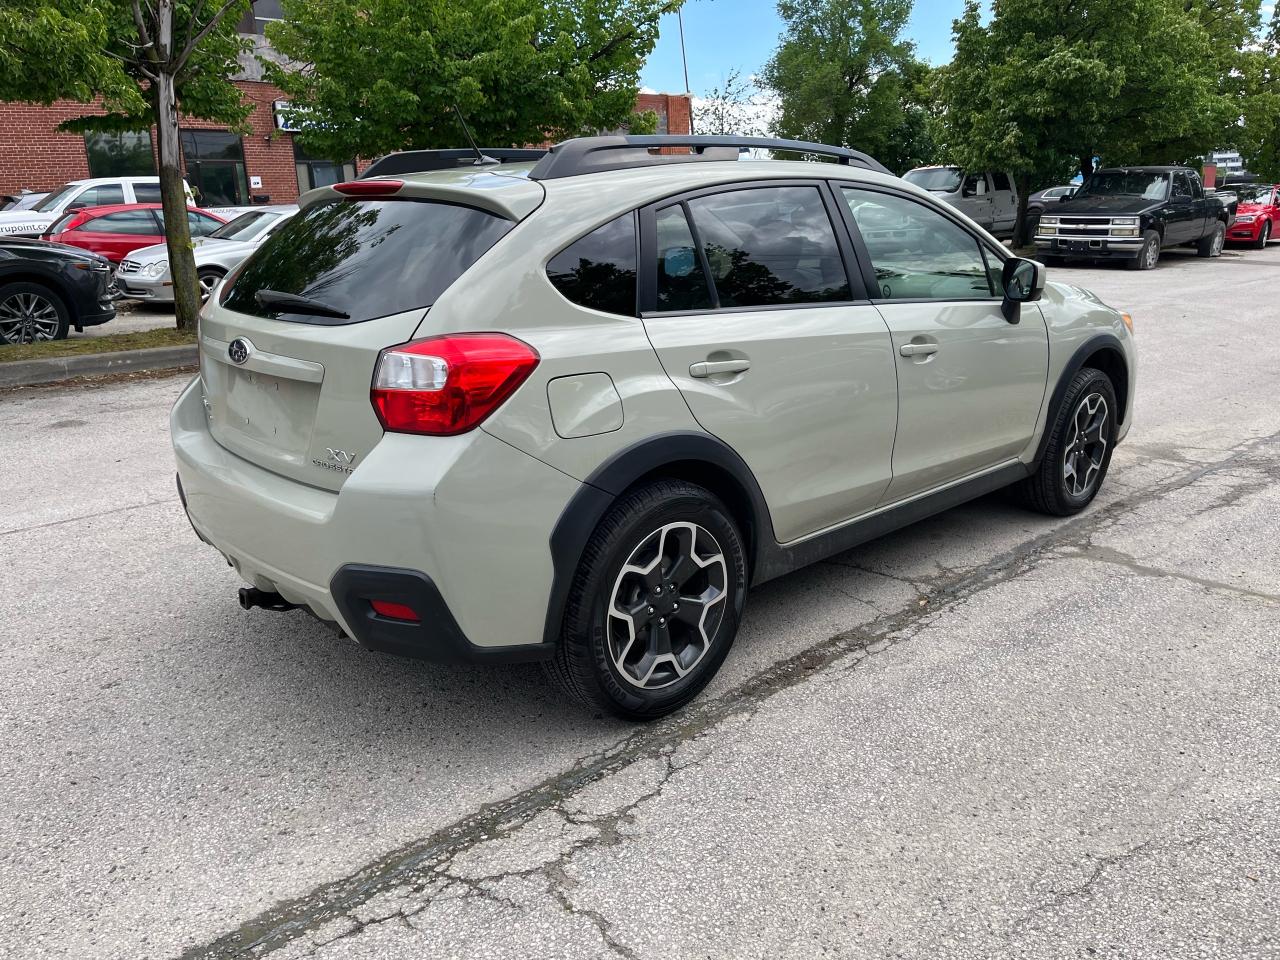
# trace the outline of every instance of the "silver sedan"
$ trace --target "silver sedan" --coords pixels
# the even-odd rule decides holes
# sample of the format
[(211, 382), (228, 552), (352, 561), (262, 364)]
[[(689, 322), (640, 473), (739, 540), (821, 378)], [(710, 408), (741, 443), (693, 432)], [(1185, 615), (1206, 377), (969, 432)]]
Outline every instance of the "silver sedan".
[[(296, 205), (278, 205), (254, 208), (239, 215), (206, 237), (193, 239), (197, 273), (203, 300), (207, 297), (227, 273), (253, 252), (262, 241), (299, 210)], [(122, 298), (171, 303), (174, 298), (166, 244), (156, 244), (133, 251), (120, 264), (115, 278)]]

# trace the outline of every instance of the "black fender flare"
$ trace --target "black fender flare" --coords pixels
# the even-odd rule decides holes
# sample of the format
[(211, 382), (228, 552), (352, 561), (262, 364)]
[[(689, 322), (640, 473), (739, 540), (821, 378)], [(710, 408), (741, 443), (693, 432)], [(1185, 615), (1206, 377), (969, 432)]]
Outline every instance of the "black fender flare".
[(724, 442), (709, 434), (692, 431), (677, 431), (649, 437), (617, 452), (602, 464), (588, 477), (563, 510), (550, 535), (549, 544), (553, 567), (553, 578), (545, 621), (543, 643), (552, 644), (558, 642), (564, 610), (571, 584), (587, 541), (616, 499), (643, 477), (679, 464), (701, 464), (731, 478), (741, 493), (751, 529), (742, 531), (748, 540), (748, 559), (752, 570), (759, 569), (763, 560), (776, 545), (767, 504), (754, 475), (744, 460)]
[[(1100, 351), (1108, 351), (1115, 354), (1119, 363), (1125, 368), (1126, 379), (1131, 376), (1126, 355), (1118, 337), (1110, 333), (1100, 333), (1090, 337), (1075, 350), (1063, 369), (1055, 386), (1048, 405), (1044, 429), (1040, 438), (1031, 469), (1039, 468), (1049, 441), (1052, 424), (1056, 417), (1069, 384), (1088, 359)], [(1127, 416), (1128, 397), (1118, 397)], [(1116, 385), (1118, 393), (1120, 385)]]

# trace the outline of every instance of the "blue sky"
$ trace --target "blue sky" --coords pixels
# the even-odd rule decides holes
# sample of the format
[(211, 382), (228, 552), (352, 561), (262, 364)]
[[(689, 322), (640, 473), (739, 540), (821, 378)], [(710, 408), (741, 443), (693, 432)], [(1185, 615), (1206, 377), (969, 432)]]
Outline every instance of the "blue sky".
[[(755, 73), (775, 50), (782, 27), (774, 0), (687, 0), (683, 13), (690, 85), (697, 96), (720, 85), (729, 71), (737, 67), (745, 77)], [(915, 42), (920, 57), (935, 64), (948, 62), (952, 52), (950, 35), (951, 23), (963, 10), (963, 0), (917, 0), (905, 37)], [(659, 42), (641, 74), (641, 85), (662, 92), (677, 92), (684, 89), (678, 26), (674, 14), (663, 18)]]

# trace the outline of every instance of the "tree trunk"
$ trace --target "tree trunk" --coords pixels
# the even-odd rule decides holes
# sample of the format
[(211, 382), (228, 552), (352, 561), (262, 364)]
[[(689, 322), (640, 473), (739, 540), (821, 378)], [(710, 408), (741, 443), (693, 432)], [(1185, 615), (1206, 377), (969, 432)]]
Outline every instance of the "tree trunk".
[(1080, 172), (1083, 178), (1087, 180), (1093, 171), (1093, 158), (1092, 151), (1084, 152), (1082, 151), (1079, 158)]
[[(159, 175), (170, 274), (172, 280), (177, 328), (195, 330), (201, 304), (187, 213), (187, 199), (181, 165), (178, 117), (174, 77), (166, 62), (159, 71), (153, 98), (158, 139)], [(157, 43), (162, 59), (166, 61), (172, 55), (173, 33), (173, 0), (159, 0), (157, 11)]]
[(1018, 193), (1018, 204), (1017, 217), (1012, 242), (1013, 248), (1017, 250), (1027, 245), (1030, 239), (1027, 219), (1030, 179), (1029, 175), (1019, 175), (1014, 178)]

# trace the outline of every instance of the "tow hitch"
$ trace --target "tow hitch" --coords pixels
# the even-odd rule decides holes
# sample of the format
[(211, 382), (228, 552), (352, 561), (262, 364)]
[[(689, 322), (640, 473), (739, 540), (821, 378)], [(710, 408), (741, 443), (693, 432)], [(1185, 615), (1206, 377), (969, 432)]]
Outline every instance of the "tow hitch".
[(286, 601), (279, 593), (271, 591), (264, 591), (254, 587), (239, 588), (238, 594), (239, 602), (243, 609), (249, 610), (257, 606), (270, 611), (284, 612), (299, 609), (298, 605)]

